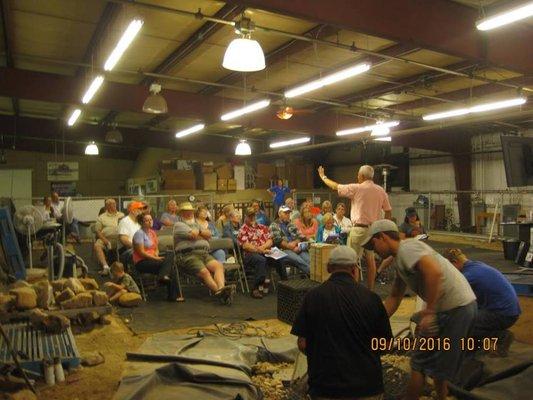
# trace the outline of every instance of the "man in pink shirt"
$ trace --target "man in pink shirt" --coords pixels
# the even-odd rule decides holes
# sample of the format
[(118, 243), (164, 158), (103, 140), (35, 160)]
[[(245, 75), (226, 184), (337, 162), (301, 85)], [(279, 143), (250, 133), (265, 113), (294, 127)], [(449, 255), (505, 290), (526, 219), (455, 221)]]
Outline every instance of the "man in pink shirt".
[[(385, 219), (391, 219), (391, 206), (389, 202), (388, 196), (384, 189), (373, 182), (374, 170), (370, 165), (364, 165), (359, 168), (357, 179), (358, 183), (352, 184), (340, 184), (326, 177), (323, 166), (318, 167), (318, 172), (323, 182), (330, 188), (338, 191), (339, 196), (351, 199), (351, 208), (350, 215), (353, 226), (350, 231), (347, 244), (351, 246), (357, 253), (360, 258), (364, 252), (361, 244), (365, 240), (369, 226), (376, 220), (382, 219), (381, 212), (383, 210)], [(365, 250), (365, 254), (367, 263), (367, 280), (369, 289), (373, 290), (376, 273), (376, 265), (373, 251)]]

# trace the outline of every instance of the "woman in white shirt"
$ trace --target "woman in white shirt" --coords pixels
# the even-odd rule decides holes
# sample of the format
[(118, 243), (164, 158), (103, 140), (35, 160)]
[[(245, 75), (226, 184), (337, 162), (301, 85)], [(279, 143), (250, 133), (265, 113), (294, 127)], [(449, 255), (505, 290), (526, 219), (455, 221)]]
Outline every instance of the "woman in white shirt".
[(349, 232), (353, 225), (350, 219), (346, 217), (345, 216), (346, 211), (344, 203), (337, 203), (336, 208), (334, 216), (334, 220), (335, 226), (338, 226), (341, 230), (341, 232), (345, 233), (349, 233)]

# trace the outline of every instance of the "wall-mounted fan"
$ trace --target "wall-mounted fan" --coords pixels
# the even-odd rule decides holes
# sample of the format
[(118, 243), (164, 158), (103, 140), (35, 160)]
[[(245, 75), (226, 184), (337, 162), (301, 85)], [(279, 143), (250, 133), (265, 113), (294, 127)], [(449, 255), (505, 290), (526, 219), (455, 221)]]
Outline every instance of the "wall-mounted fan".
[(15, 230), (26, 237), (29, 253), (29, 267), (33, 269), (32, 246), (32, 235), (34, 236), (43, 226), (44, 222), (44, 218), (41, 212), (35, 206), (27, 205), (17, 209), (14, 215), (13, 222)]
[(295, 114), (309, 114), (314, 113), (314, 110), (306, 109), (296, 109), (292, 107), (285, 104), (284, 104), (277, 110), (276, 115), (279, 119), (285, 120), (289, 119)]

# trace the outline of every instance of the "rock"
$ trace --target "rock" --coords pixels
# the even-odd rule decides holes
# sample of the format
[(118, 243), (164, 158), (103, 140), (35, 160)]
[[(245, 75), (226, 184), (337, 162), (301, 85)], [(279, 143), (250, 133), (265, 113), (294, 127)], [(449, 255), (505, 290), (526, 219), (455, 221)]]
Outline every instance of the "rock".
[(126, 293), (119, 297), (119, 305), (125, 307), (135, 307), (142, 303), (142, 298), (140, 294), (136, 293)]
[(86, 291), (87, 290), (98, 290), (99, 288), (99, 286), (95, 279), (91, 278), (80, 278), (79, 281), (82, 284)]
[(94, 290), (89, 292), (92, 294), (93, 304), (95, 306), (103, 306), (107, 304), (108, 302), (108, 297), (106, 293), (102, 291), (101, 291)]
[(56, 294), (55, 299), (58, 304), (62, 304), (61, 303), (74, 297), (76, 295), (75, 294), (70, 288), (66, 288), (58, 294)]
[(61, 303), (61, 307), (64, 309), (71, 309), (91, 307), (92, 305), (92, 295), (89, 293), (80, 293), (71, 298), (66, 300)]
[(82, 358), (81, 362), (83, 366), (95, 366), (101, 364), (105, 362), (105, 359), (102, 353), (98, 352), (94, 352), (90, 353), (86, 353)]
[(105, 325), (110, 325), (112, 321), (110, 316), (108, 315), (101, 315), (99, 321), (100, 324)]
[(34, 284), (33, 287), (37, 295), (37, 307), (44, 309), (49, 309), (55, 304), (55, 299), (53, 293), (53, 289), (48, 280), (43, 280), (45, 281), (40, 281)]
[(65, 284), (66, 287), (71, 289), (75, 294), (79, 294), (80, 293), (85, 292), (85, 288), (77, 278), (68, 278), (66, 283)]
[(46, 313), (39, 309), (33, 309), (30, 314), (30, 322), (35, 329), (43, 330), (48, 333), (58, 333), (62, 332), (67, 329), (70, 325), (70, 320), (66, 317), (60, 314), (56, 313)]
[(37, 295), (34, 289), (30, 287), (18, 287), (20, 288), (10, 289), (9, 294), (16, 296), (16, 308), (19, 310), (27, 310), (35, 308), (37, 305)]
[(4, 294), (0, 294), (0, 314), (5, 313), (11, 312), (15, 307), (16, 305), (16, 296), (12, 295)]
[(52, 287), (54, 292), (61, 292), (64, 290), (67, 279), (65, 278), (61, 278), (63, 279), (56, 280), (51, 282)]
[(30, 390), (29, 389), (25, 389), (11, 394), (7, 397), (10, 400), (36, 400), (38, 399), (36, 395)]
[(83, 325), (88, 325), (93, 324), (100, 319), (100, 315), (95, 311), (90, 312), (81, 313), (78, 315), (78, 319), (82, 326)]
[(24, 287), (31, 287), (31, 285), (27, 282), (23, 280), (18, 280), (9, 285), (9, 290)]

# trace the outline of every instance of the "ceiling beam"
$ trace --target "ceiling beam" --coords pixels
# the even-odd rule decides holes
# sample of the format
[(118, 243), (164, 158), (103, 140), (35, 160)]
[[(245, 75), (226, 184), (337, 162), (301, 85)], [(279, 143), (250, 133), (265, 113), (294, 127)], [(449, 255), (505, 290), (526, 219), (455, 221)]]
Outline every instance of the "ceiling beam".
[[(119, 128), (124, 138), (123, 144), (110, 144), (105, 142), (106, 128), (98, 125), (93, 125), (80, 122), (73, 127), (66, 127), (63, 120), (26, 117), (17, 117), (17, 149), (20, 149), (21, 138), (25, 144), (24, 149), (28, 149), (32, 140), (34, 144), (32, 150), (48, 152), (50, 146), (61, 146), (65, 136), (65, 143), (78, 149), (93, 140), (99, 145), (100, 150), (104, 149), (111, 158), (115, 153), (117, 158), (128, 158), (147, 147), (155, 147), (180, 150), (232, 154), (234, 149), (235, 142), (225, 138), (209, 137), (210, 147), (206, 146), (201, 136), (193, 137), (185, 141), (177, 141), (172, 133), (143, 129)], [(5, 137), (14, 136), (14, 116), (0, 115), (0, 126)], [(65, 135), (61, 135), (64, 128)]]
[[(25, 99), (80, 106), (80, 95), (84, 88), (84, 81), (78, 78), (55, 74), (0, 67), (0, 95)], [(365, 121), (361, 118), (352, 116), (337, 114), (333, 112), (323, 112), (312, 115), (300, 116), (296, 115), (288, 120), (280, 120), (275, 115), (275, 105), (271, 107), (237, 119), (230, 122), (248, 128), (254, 127), (283, 132), (292, 132), (323, 136), (334, 135), (334, 130), (359, 125)], [(176, 90), (163, 90), (162, 94), (167, 102), (169, 110), (168, 115), (172, 117), (202, 121), (207, 124), (220, 122), (220, 116), (225, 112), (243, 107), (243, 101), (215, 96), (208, 96)], [(146, 87), (142, 85), (129, 84), (105, 81), (99, 92), (91, 102), (90, 106), (110, 110), (114, 110), (122, 112), (140, 112), (147, 95)]]
[[(163, 74), (167, 73), (176, 66), (195, 50), (207, 39), (226, 26), (222, 24), (218, 24), (214, 22), (209, 21), (205, 23), (191, 35), (176, 49), (163, 60), (152, 72)], [(228, 20), (232, 20), (236, 17), (244, 12), (245, 8), (242, 6), (226, 4), (212, 17)], [(148, 77), (144, 77), (140, 84), (148, 85), (155, 79)]]
[[(6, 65), (12, 68), (14, 67), (13, 50), (13, 34), (14, 30), (11, 21), (11, 9), (8, 0), (1, 0), (0, 8), (0, 12), (3, 32), (4, 42), (4, 46), (6, 58)], [(20, 110), (18, 98), (14, 97), (11, 98), (12, 106), (15, 116), (19, 115)]]
[(530, 48), (533, 37), (533, 30), (529, 25), (517, 23), (503, 30), (491, 32), (480, 32), (476, 30), (475, 25), (479, 15), (477, 10), (452, 1), (434, 0), (397, 0), (390, 2), (371, 0), (330, 0), (326, 1), (292, 0), (225, 0), (231, 4), (238, 4), (251, 8), (255, 8), (303, 19), (380, 37), (402, 43), (409, 44), (478, 62), (486, 62), (490, 65), (498, 66), (522, 73), (530, 73), (533, 69), (533, 53)]
[[(463, 102), (471, 98), (476, 98), (504, 92), (501, 86), (491, 83), (448, 92), (434, 95), (441, 100), (424, 98), (388, 106), (391, 109), (400, 111), (411, 110), (424, 107), (429, 107), (438, 104), (442, 104), (443, 101)], [(502, 80), (505, 82), (520, 85), (526, 87), (533, 85), (533, 76), (527, 77), (518, 77)]]
[[(289, 56), (307, 49), (313, 46), (313, 42), (308, 42), (292, 39), (266, 54), (265, 55), (265, 61), (268, 67), (286, 59)], [(321, 24), (307, 31), (302, 35), (317, 39), (321, 39), (336, 35), (339, 31), (339, 29)], [(240, 81), (243, 77), (243, 73), (235, 71), (225, 76), (217, 81), (216, 83), (225, 84), (234, 84)], [(210, 86), (206, 86), (197, 93), (203, 94), (215, 94), (222, 90), (222, 87)], [(247, 74), (248, 77), (254, 74), (253, 72)]]

